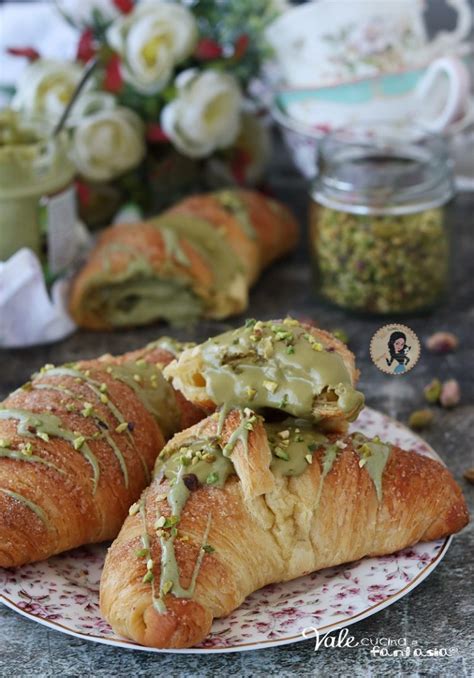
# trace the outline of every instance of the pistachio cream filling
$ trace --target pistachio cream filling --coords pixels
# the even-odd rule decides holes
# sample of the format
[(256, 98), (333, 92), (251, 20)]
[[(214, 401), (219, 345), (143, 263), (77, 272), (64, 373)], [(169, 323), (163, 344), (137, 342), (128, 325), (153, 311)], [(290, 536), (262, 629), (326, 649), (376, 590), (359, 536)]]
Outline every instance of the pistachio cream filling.
[(135, 275), (131, 274), (127, 279), (115, 281), (111, 280), (106, 282), (97, 281), (87, 297), (85, 303), (86, 308), (106, 319), (109, 324), (116, 327), (124, 327), (134, 325), (143, 325), (162, 318), (174, 326), (185, 326), (194, 323), (203, 313), (203, 303), (191, 288), (188, 281), (161, 277), (153, 273), (148, 277), (142, 274)]
[(205, 342), (200, 348), (203, 366), (202, 373), (206, 381), (206, 390), (217, 405), (230, 404), (241, 407), (250, 407), (256, 411), (266, 408), (275, 408), (294, 416), (318, 421), (320, 417), (315, 409), (317, 399), (330, 406), (335, 401), (347, 420), (354, 421), (364, 404), (364, 396), (353, 387), (350, 373), (340, 355), (329, 346), (315, 339), (298, 321), (288, 318), (280, 323), (248, 320), (245, 327), (222, 334)]

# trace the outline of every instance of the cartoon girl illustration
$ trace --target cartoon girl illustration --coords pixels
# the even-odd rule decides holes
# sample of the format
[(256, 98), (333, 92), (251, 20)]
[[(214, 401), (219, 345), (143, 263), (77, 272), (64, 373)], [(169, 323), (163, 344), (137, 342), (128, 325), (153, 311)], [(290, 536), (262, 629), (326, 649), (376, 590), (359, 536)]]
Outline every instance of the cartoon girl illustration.
[(406, 345), (406, 335), (400, 331), (396, 331), (391, 333), (388, 343), (388, 347), (390, 355), (390, 358), (386, 358), (386, 362), (389, 368), (395, 360), (396, 364), (392, 374), (401, 374), (406, 372), (406, 367), (410, 361), (410, 358), (406, 355), (411, 349), (411, 347)]

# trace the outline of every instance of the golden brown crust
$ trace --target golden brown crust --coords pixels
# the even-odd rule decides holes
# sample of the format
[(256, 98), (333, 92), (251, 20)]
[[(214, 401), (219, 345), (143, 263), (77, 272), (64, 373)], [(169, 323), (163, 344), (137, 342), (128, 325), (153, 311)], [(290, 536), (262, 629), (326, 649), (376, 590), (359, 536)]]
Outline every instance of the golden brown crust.
[[(63, 429), (74, 432), (74, 436), (90, 438), (104, 430), (123, 455), (128, 477), (126, 481), (116, 453), (106, 438), (89, 439), (88, 444), (98, 463), (100, 474), (96, 493), (93, 489), (91, 465), (69, 440), (53, 436), (46, 440), (38, 438), (32, 426), (31, 436), (22, 435), (17, 431), (18, 419), (0, 419), (0, 438), (13, 450), (21, 449), (22, 444), (33, 444), (35, 455), (50, 465), (0, 456), (0, 566), (7, 567), (42, 559), (79, 545), (113, 538), (118, 532), (129, 507), (147, 484), (156, 457), (165, 443), (165, 438), (156, 419), (146, 408), (133, 389), (107, 372), (108, 366), (142, 358), (152, 364), (165, 365), (173, 356), (163, 349), (148, 348), (115, 358), (111, 356), (80, 362), (75, 367), (89, 372), (91, 378), (107, 387), (107, 396), (126, 422), (131, 422), (131, 430), (119, 432), (115, 430), (120, 423), (107, 404), (102, 402), (86, 383), (68, 375), (49, 375), (47, 371), (36, 376), (26, 389), (20, 387), (2, 403), (2, 408), (25, 410), (32, 413), (53, 415), (59, 418)], [(202, 413), (180, 394), (175, 394), (179, 417), (178, 427), (188, 426), (202, 418)], [(94, 418), (80, 413), (86, 403), (91, 403), (108, 430)], [(17, 495), (39, 507), (44, 519), (11, 493)]]
[[(446, 468), (435, 460), (393, 446), (383, 477), (383, 496), (379, 503), (372, 480), (353, 447), (350, 437), (339, 439), (346, 444), (323, 483), (319, 503), (316, 503), (322, 472), (322, 449), (313, 455), (313, 461), (302, 475), (295, 477), (273, 476), (259, 488), (254, 485), (251, 469), (267, 464), (269, 451), (263, 427), (259, 422), (250, 434), (246, 465), (241, 443), (237, 444), (234, 454), (241, 454), (241, 463), (236, 465), (238, 475), (230, 476), (223, 488), (203, 486), (191, 493), (182, 513), (175, 550), (182, 586), (188, 585), (209, 515), (212, 523), (207, 541), (216, 551), (205, 553), (193, 600), (181, 600), (168, 593), (165, 599), (167, 610), (161, 615), (153, 608), (151, 586), (142, 582), (146, 569), (144, 561), (135, 556), (143, 530), (140, 515), (129, 516), (107, 555), (101, 582), (101, 611), (116, 632), (143, 644), (155, 647), (187, 647), (203, 640), (209, 631), (213, 618), (226, 616), (252, 592), (269, 583), (286, 581), (319, 569), (371, 556), (388, 554), (421, 541), (430, 541), (458, 531), (468, 522), (467, 509), (461, 491)], [(143, 494), (155, 579), (159, 580), (161, 551), (153, 526), (158, 515), (170, 515), (164, 495), (168, 481), (156, 479)], [(216, 433), (216, 417), (211, 417), (186, 432), (179, 434), (179, 444), (196, 434)], [(238, 415), (232, 412), (225, 423), (223, 438), (224, 443), (238, 424)]]

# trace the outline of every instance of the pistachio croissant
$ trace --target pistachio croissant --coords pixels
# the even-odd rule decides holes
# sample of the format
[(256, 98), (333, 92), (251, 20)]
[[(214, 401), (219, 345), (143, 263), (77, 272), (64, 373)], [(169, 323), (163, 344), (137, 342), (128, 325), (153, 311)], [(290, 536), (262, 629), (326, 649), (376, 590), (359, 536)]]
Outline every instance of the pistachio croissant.
[(145, 349), (117, 357), (107, 356), (60, 367), (46, 366), (29, 382), (10, 395), (0, 406), (0, 567), (10, 567), (42, 559), (79, 545), (113, 538), (118, 532), (129, 507), (148, 483), (156, 456), (170, 436), (202, 418), (203, 413), (172, 388), (163, 377), (161, 368), (173, 358), (171, 341), (167, 340), (161, 346), (159, 341)]
[(284, 206), (258, 193), (245, 190), (227, 190), (190, 197), (158, 217), (141, 223), (113, 226), (103, 233), (84, 268), (80, 271), (73, 284), (70, 299), (70, 311), (80, 326), (95, 329), (140, 325), (161, 319), (177, 324), (188, 324), (199, 317), (222, 318), (241, 312), (247, 307), (248, 291), (264, 267), (288, 252), (295, 246), (298, 233), (297, 224)]
[(326, 567), (370, 556), (388, 554), (418, 542), (433, 540), (458, 531), (467, 523), (468, 517), (462, 493), (446, 468), (437, 461), (357, 434), (350, 436), (323, 435), (310, 423), (294, 419), (268, 424), (250, 410), (231, 410), (224, 419), (215, 414), (172, 439), (158, 457), (154, 480), (133, 508), (108, 553), (102, 575), (100, 591), (102, 613), (117, 633), (144, 645), (161, 648), (185, 648), (201, 642), (209, 632), (213, 619), (225, 616), (240, 605), (250, 593), (270, 583), (286, 581)]
[(348, 422), (354, 421), (364, 405), (364, 396), (354, 388), (359, 375), (353, 355), (346, 345), (329, 333), (287, 317), (282, 321), (247, 321), (245, 326), (211, 338), (202, 344), (184, 350), (164, 371), (166, 377), (192, 402), (209, 412), (214, 411), (217, 406), (236, 405), (261, 410), (267, 408), (277, 409), (294, 416), (312, 420), (325, 430), (342, 431), (347, 429)]

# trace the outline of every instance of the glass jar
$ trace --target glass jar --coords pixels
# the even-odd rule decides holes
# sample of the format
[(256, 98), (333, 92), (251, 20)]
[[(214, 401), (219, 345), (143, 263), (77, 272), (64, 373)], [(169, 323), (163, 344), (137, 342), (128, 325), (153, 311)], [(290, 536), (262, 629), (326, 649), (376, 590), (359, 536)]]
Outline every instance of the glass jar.
[(380, 124), (370, 129), (360, 126), (331, 134), (321, 142), (319, 154), (319, 173), (313, 187), (310, 226), (311, 245), (320, 294), (326, 299), (346, 309), (369, 314), (404, 314), (431, 308), (440, 300), (446, 288), (449, 270), (449, 241), (444, 218), (444, 207), (454, 194), (451, 165), (444, 140), (407, 126), (396, 128)]
[[(76, 213), (73, 180), (75, 172), (74, 166), (69, 157), (69, 145), (66, 131), (54, 137), (46, 124), (24, 119), (18, 112), (6, 109), (0, 112), (0, 260), (5, 260), (22, 247), (29, 247), (40, 257), (47, 236), (54, 240), (56, 248), (71, 239), (71, 229), (75, 227)], [(59, 266), (61, 257), (56, 257)]]

